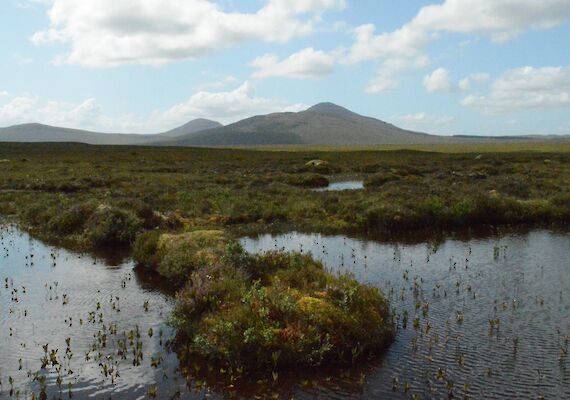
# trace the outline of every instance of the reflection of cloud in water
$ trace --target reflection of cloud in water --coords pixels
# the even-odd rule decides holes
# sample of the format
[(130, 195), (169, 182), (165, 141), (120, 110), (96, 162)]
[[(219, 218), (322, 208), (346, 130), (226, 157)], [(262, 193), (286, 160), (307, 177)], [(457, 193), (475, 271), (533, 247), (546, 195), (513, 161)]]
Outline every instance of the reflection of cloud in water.
[(314, 189), (314, 191), (320, 192), (333, 191), (359, 190), (364, 189), (363, 181), (343, 181), (339, 182), (331, 182), (327, 187)]

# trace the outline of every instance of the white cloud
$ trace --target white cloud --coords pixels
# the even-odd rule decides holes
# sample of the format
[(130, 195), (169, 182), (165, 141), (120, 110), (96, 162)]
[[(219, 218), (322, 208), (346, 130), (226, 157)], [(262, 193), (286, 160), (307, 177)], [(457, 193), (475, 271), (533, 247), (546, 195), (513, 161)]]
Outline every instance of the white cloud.
[(9, 95), (9, 92), (0, 90), (0, 97), (5, 97)]
[(487, 81), (490, 79), (490, 75), (485, 73), (473, 73), (461, 80), (456, 84), (451, 78), (448, 70), (444, 68), (438, 68), (431, 73), (425, 76), (423, 80), (423, 84), (427, 92), (432, 93), (453, 93), (461, 91), (462, 92), (468, 91), (473, 83), (479, 83)]
[(53, 0), (49, 9), (50, 28), (33, 34), (32, 40), (35, 44), (61, 42), (70, 44), (71, 52), (59, 56), (55, 62), (77, 64), (93, 67), (107, 67), (134, 63), (155, 65), (199, 57), (215, 49), (232, 46), (251, 40), (261, 40), (269, 42), (285, 42), (295, 37), (309, 34), (313, 32), (321, 14), (327, 11), (343, 9), (346, 0), (265, 0), (263, 6), (255, 13), (227, 12), (211, 0)]
[(223, 92), (200, 91), (191, 96), (186, 102), (174, 106), (164, 111), (156, 111), (146, 117), (130, 114), (115, 116), (105, 115), (97, 105), (95, 99), (90, 98), (77, 104), (67, 102), (51, 101), (43, 104), (38, 97), (23, 96), (14, 98), (6, 104), (0, 107), (0, 126), (5, 126), (33, 122), (38, 122), (51, 125), (108, 132), (143, 133), (155, 133), (167, 130), (185, 123), (194, 118), (210, 118), (225, 123), (233, 122), (253, 115), (285, 111), (298, 111), (308, 108), (303, 104), (294, 104), (278, 99), (272, 99), (256, 96), (250, 83), (246, 82), (234, 90)]
[(254, 78), (283, 77), (298, 79), (308, 79), (321, 78), (333, 72), (335, 60), (333, 56), (321, 51), (317, 51), (310, 47), (293, 54), (285, 59), (279, 60), (277, 56), (270, 54), (266, 54), (255, 59), (250, 65), (258, 70), (253, 75)]
[(570, 107), (570, 67), (546, 67), (542, 68), (524, 67), (507, 71), (492, 84), (490, 93), (485, 96), (476, 96), (472, 95), (465, 97), (462, 101), (462, 105), (478, 109), (487, 114), (498, 114), (527, 109), (538, 109)]
[(466, 91), (470, 89), (473, 82), (479, 83), (488, 81), (490, 79), (490, 75), (486, 73), (473, 73), (475, 74), (471, 74), (460, 81), (458, 86), (461, 91)]
[[(425, 55), (428, 44), (437, 39), (442, 33), (477, 34), (486, 35), (496, 42), (506, 41), (527, 30), (538, 30), (551, 28), (570, 20), (570, 0), (445, 0), (442, 4), (424, 6), (411, 21), (391, 32), (376, 33), (374, 24), (361, 25), (353, 30), (355, 40), (342, 62), (350, 64), (373, 60), (384, 60), (394, 58), (407, 61), (411, 64), (420, 56)], [(392, 72), (389, 79), (380, 79), (380, 81), (389, 82), (388, 86), (392, 87), (398, 84)]]
[(246, 82), (235, 90), (226, 92), (212, 92), (204, 91), (196, 93), (186, 102), (173, 107), (160, 115), (161, 120), (182, 122), (194, 117), (212, 118), (224, 123), (231, 122), (254, 115), (274, 112), (287, 111), (298, 111), (308, 108), (304, 104), (291, 104), (281, 100), (271, 99), (260, 97), (256, 97), (252, 85), (248, 82)]
[(431, 115), (424, 112), (419, 113), (397, 116), (392, 117), (392, 120), (399, 126), (405, 129), (417, 131), (423, 131), (436, 133), (440, 133), (443, 129), (451, 124), (456, 120), (452, 117)]
[(397, 88), (399, 85), (399, 81), (394, 77), (398, 74), (407, 70), (425, 68), (429, 63), (429, 59), (425, 56), (419, 56), (412, 60), (400, 58), (389, 58), (383, 62), (381, 68), (378, 69), (376, 76), (369, 81), (365, 89), (368, 94), (376, 94)]
[(20, 96), (14, 98), (8, 103), (0, 107), (0, 125), (7, 125), (13, 123), (13, 121), (20, 121), (24, 119), (33, 110), (37, 103), (38, 99), (34, 97)]
[(510, 39), (527, 30), (539, 30), (552, 28), (565, 22), (570, 19), (570, 2), (566, 0), (446, 0), (445, 3), (423, 7), (411, 23), (414, 28), (429, 32), (436, 32), (440, 31), (467, 34), (482, 34), (489, 35), (493, 41), (501, 42)]
[(430, 93), (450, 93), (456, 90), (455, 86), (451, 80), (449, 73), (449, 71), (443, 68), (438, 68), (428, 75), (424, 76), (423, 84), (426, 90)]
[(0, 107), (0, 126), (6, 126), (24, 123), (37, 122), (52, 125), (72, 128), (98, 130), (113, 132), (132, 132), (132, 128), (143, 129), (148, 121), (129, 115), (123, 115), (115, 118), (106, 116), (102, 114), (94, 99), (90, 98), (78, 104), (56, 101), (49, 101), (43, 104), (38, 97), (21, 96), (14, 98), (8, 103)]
[(422, 31), (416, 29), (409, 25), (405, 25), (396, 31), (382, 33), (378, 35), (375, 34), (375, 26), (371, 24), (367, 24), (355, 28), (353, 33), (355, 37), (355, 41), (344, 61), (349, 64), (378, 59), (389, 58), (416, 57), (421, 54), (423, 49), (429, 42), (429, 37)]

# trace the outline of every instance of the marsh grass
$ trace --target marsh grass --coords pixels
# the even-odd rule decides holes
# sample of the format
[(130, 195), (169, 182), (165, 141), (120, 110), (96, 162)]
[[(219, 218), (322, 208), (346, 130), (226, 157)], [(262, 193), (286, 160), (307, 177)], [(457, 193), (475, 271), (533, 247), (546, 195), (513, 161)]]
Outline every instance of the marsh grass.
[[(387, 305), (381, 293), (346, 276), (332, 276), (310, 257), (298, 254), (272, 254), (249, 256), (238, 247), (232, 247), (230, 239), (240, 232), (294, 229), (328, 232), (384, 233), (450, 230), (483, 226), (566, 224), (570, 221), (570, 153), (525, 152), (447, 153), (408, 151), (264, 151), (178, 148), (104, 147), (70, 144), (0, 144), (0, 159), (6, 159), (0, 177), (0, 213), (39, 237), (60, 241), (69, 246), (89, 250), (111, 246), (131, 248), (137, 261), (157, 271), (180, 289), (173, 323), (185, 339), (179, 351), (183, 357), (201, 356), (223, 366), (276, 372), (284, 366), (319, 365), (326, 361), (345, 363), (379, 350), (391, 340), (392, 328)], [(328, 184), (335, 174), (356, 176), (365, 181), (366, 191), (316, 192), (308, 188)]]
[[(277, 228), (335, 232), (378, 232), (457, 229), (484, 225), (563, 224), (570, 220), (570, 188), (570, 153), (513, 152), (497, 153), (445, 153), (410, 151), (307, 151), (299, 152), (176, 148), (102, 147), (73, 144), (0, 144), (0, 157), (11, 160), (3, 164), (0, 179), (0, 213), (16, 220), (36, 233), (87, 249), (113, 242), (129, 247), (137, 233), (157, 229), (172, 231), (204, 229), (220, 229), (232, 232), (273, 230)], [(307, 188), (325, 185), (338, 174), (354, 176), (365, 181), (366, 190), (323, 193), (312, 192)]]
[(385, 348), (394, 338), (394, 327), (387, 302), (378, 289), (360, 284), (347, 275), (334, 276), (324, 270), (323, 266), (307, 255), (278, 253), (269, 253), (255, 256), (246, 254), (237, 243), (229, 243), (224, 257), (218, 262), (195, 270), (185, 288), (179, 292), (172, 323), (178, 328), (180, 343), (179, 354), (184, 361), (196, 356), (204, 358), (223, 368), (241, 369), (246, 374), (274, 371), (293, 366), (319, 366), (324, 362), (348, 364)]

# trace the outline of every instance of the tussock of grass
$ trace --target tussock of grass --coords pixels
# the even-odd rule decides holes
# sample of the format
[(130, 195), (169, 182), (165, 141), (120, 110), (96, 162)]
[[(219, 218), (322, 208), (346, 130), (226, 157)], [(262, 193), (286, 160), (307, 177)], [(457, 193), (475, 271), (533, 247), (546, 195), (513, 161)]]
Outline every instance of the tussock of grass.
[[(213, 264), (219, 261), (224, 252), (226, 240), (224, 232), (220, 231), (196, 231), (177, 235), (173, 234), (162, 234), (157, 237), (156, 247), (156, 254), (150, 253), (150, 259), (156, 259), (155, 267), (159, 274), (172, 281), (183, 284), (188, 276), (195, 270), (203, 266)], [(138, 260), (145, 262), (146, 256), (143, 256), (135, 254)], [(148, 244), (147, 248), (152, 249)]]
[(183, 345), (180, 352), (183, 360), (198, 356), (223, 367), (244, 368), (246, 372), (264, 372), (290, 366), (318, 366), (324, 362), (349, 363), (371, 353), (379, 352), (391, 342), (394, 332), (387, 302), (378, 289), (360, 284), (348, 276), (336, 277), (326, 272), (321, 264), (306, 255), (274, 253), (256, 256), (248, 255), (235, 243), (229, 245), (224, 258), (193, 271), (187, 285), (178, 295), (173, 321), (180, 334)]

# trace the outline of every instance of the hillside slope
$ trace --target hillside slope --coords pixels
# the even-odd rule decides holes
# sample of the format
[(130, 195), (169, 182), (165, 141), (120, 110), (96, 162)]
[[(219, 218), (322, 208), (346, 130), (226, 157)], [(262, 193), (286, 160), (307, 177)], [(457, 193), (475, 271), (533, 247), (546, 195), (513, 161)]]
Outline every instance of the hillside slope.
[(198, 119), (190, 122), (182, 126), (160, 134), (124, 134), (104, 133), (75, 129), (57, 127), (35, 123), (24, 124), (12, 126), (5, 128), (0, 128), (0, 142), (73, 142), (100, 145), (134, 145), (149, 144), (155, 142), (177, 137), (183, 135), (190, 135), (198, 133), (204, 130), (222, 126), (222, 125), (214, 121)]
[(358, 145), (381, 144), (409, 144), (436, 143), (447, 140), (447, 138), (404, 130), (380, 120), (363, 116), (331, 103), (321, 103), (304, 111), (296, 113), (277, 113), (249, 118), (221, 128), (213, 129), (196, 134), (181, 136), (177, 139), (164, 144), (192, 146), (190, 145), (208, 146), (295, 145)]

